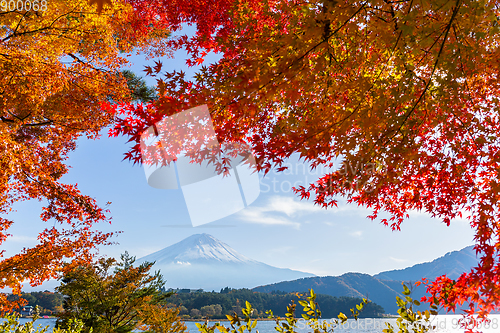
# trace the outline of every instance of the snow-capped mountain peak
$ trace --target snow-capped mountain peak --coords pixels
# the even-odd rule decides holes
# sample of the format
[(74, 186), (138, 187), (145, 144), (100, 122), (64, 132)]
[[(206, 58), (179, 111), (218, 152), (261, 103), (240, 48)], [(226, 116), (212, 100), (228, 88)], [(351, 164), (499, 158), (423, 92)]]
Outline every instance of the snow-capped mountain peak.
[(250, 259), (240, 254), (228, 245), (207, 234), (195, 234), (177, 243), (137, 260), (137, 263), (147, 262), (155, 262), (152, 271), (159, 270), (167, 281), (166, 288), (189, 288), (194, 289), (201, 288), (207, 290), (218, 290), (225, 287), (240, 288), (250, 288), (265, 284), (311, 276), (315, 276), (313, 274), (275, 267)]
[(193, 235), (177, 243), (144, 257), (139, 261), (154, 261), (158, 264), (175, 263), (180, 263), (185, 264), (195, 262), (201, 263), (218, 262), (236, 263), (255, 262), (237, 252), (228, 245), (218, 240), (209, 234), (204, 233)]

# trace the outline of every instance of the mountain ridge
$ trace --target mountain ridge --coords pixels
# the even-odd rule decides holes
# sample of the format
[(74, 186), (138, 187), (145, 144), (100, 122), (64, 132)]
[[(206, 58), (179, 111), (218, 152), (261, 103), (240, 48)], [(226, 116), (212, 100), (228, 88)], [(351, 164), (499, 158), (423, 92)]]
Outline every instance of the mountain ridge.
[(316, 275), (310, 273), (275, 267), (249, 258), (239, 253), (226, 244), (206, 233), (193, 235), (179, 242), (136, 260), (138, 264), (146, 261), (154, 263), (152, 270), (159, 270), (166, 280), (166, 288), (219, 290), (225, 287), (238, 288), (250, 288), (261, 285), (305, 277), (311, 277)]
[[(304, 292), (312, 288), (317, 293), (321, 293), (336, 297), (345, 296), (365, 297), (382, 306), (388, 314), (397, 314), (396, 296), (401, 296), (403, 281), (410, 282), (415, 282), (424, 277), (431, 279), (444, 274), (451, 278), (456, 279), (462, 273), (471, 269), (478, 261), (472, 246), (470, 246), (458, 251), (452, 251), (429, 262), (417, 264), (404, 269), (381, 272), (372, 276), (367, 274), (350, 272), (339, 276), (310, 277), (291, 281), (287, 281), (256, 287), (251, 290), (263, 292), (281, 291), (286, 292)], [(426, 294), (425, 286), (416, 287), (412, 286), (412, 297), (418, 300)]]
[[(319, 277), (309, 273), (274, 267), (247, 257), (239, 253), (226, 244), (206, 233), (193, 235), (179, 242), (139, 259), (138, 263), (146, 261), (156, 261), (153, 270), (159, 270), (167, 281), (166, 288), (217, 290), (227, 287), (236, 288), (251, 288), (255, 291), (268, 292), (276, 291), (293, 292), (305, 292), (312, 288), (316, 293), (339, 297), (342, 296), (365, 297), (382, 306), (387, 313), (395, 314), (398, 308), (396, 304), (396, 296), (400, 296), (403, 289), (401, 285), (402, 281), (416, 281), (424, 277), (431, 279), (446, 273), (450, 278), (456, 278), (459, 274), (468, 270), (478, 262), (472, 246), (467, 247), (458, 251), (453, 251), (426, 263), (422, 263), (398, 270), (384, 271), (374, 275), (350, 272), (339, 276), (327, 276)], [(425, 293), (425, 287), (414, 288), (413, 299), (420, 299)]]
[(270, 293), (274, 291), (287, 292), (304, 292), (312, 288), (318, 294), (324, 294), (337, 297), (345, 296), (354, 297), (367, 298), (380, 305), (385, 309), (387, 313), (396, 313), (395, 301), (400, 292), (393, 289), (381, 281), (368, 274), (351, 272), (338, 276), (311, 277), (290, 281), (280, 282), (265, 286), (260, 286), (252, 289), (253, 291)]
[[(434, 279), (439, 276), (446, 274), (450, 279), (457, 279), (460, 275), (460, 274), (469, 270), (477, 264), (478, 260), (473, 246), (469, 246), (457, 251), (451, 251), (442, 256), (435, 259), (429, 262), (420, 263), (403, 269), (384, 271), (374, 275), (375, 278), (382, 280), (411, 281), (421, 280), (421, 278)], [(421, 277), (416, 279), (419, 275)]]

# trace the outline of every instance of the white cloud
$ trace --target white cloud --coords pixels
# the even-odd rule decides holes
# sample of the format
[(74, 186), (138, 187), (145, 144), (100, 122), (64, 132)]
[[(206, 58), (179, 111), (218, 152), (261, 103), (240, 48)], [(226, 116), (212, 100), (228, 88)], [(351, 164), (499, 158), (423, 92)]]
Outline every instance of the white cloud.
[(319, 212), (323, 210), (323, 209), (315, 205), (311, 202), (305, 201), (296, 201), (293, 197), (273, 196), (270, 200), (269, 204), (264, 209), (271, 210), (277, 212), (283, 213), (290, 217), (302, 213), (310, 213)]
[(177, 261), (176, 264), (186, 266), (192, 265), (190, 264), (192, 263), (188, 262)]
[(16, 235), (12, 235), (14, 236), (9, 236), (7, 239), (7, 241), (19, 243), (23, 243), (32, 242), (36, 241), (38, 239), (36, 237), (24, 236)]
[(402, 259), (391, 257), (388, 258), (391, 259), (393, 261), (400, 263), (408, 262), (408, 260), (406, 259)]
[(361, 230), (357, 230), (359, 231), (350, 232), (349, 235), (356, 238), (362, 238), (363, 231)]
[(274, 196), (271, 197), (266, 205), (262, 207), (257, 207), (253, 206), (244, 210), (239, 213), (240, 218), (248, 223), (252, 223), (268, 225), (284, 225), (291, 226), (297, 229), (300, 229), (300, 222), (294, 220), (304, 213), (314, 213), (322, 211), (322, 208), (315, 206), (312, 202), (302, 201), (297, 201), (292, 197)]
[(244, 210), (239, 214), (240, 218), (249, 223), (269, 225), (280, 225), (291, 226), (298, 229), (300, 228), (300, 223), (292, 221), (288, 219), (283, 217), (279, 217), (271, 216), (269, 211), (265, 210), (261, 208), (249, 208)]

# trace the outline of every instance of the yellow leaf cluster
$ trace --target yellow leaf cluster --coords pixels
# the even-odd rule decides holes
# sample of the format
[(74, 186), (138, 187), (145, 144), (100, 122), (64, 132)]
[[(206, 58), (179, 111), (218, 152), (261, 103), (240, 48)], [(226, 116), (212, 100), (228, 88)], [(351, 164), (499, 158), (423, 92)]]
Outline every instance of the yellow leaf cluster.
[[(103, 102), (129, 102), (129, 93), (126, 82), (119, 70), (128, 63), (123, 53), (141, 50), (160, 54), (162, 35), (140, 34), (133, 26), (138, 23), (131, 6), (125, 2), (117, 0), (98, 14), (86, 0), (59, 0), (47, 2), (43, 8), (0, 12), (0, 213), (3, 217), (11, 211), (14, 202), (26, 200), (43, 200), (47, 203), (41, 215), (41, 220), (55, 220), (55, 227), (40, 234), (38, 245), (17, 255), (0, 260), (0, 288), (10, 287), (17, 291), (24, 280), (36, 285), (49, 277), (54, 277), (61, 268), (64, 260), (77, 256), (89, 260), (92, 256), (92, 249), (106, 241), (110, 234), (102, 234), (91, 229), (94, 223), (107, 220), (106, 211), (99, 207), (92, 198), (81, 194), (75, 185), (60, 184), (59, 179), (68, 171), (65, 162), (68, 155), (75, 147), (75, 140), (81, 136), (96, 138), (100, 130), (112, 122), (112, 116), (100, 108)], [(0, 216), (0, 244), (8, 238), (7, 229), (14, 222)]]

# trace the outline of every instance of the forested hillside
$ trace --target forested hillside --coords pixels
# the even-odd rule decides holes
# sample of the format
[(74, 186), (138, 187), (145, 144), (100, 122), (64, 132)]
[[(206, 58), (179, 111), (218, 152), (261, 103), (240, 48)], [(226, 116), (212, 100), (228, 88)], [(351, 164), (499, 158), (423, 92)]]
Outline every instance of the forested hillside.
[[(241, 308), (245, 306), (246, 301), (250, 302), (255, 310), (254, 317), (266, 317), (265, 311), (272, 310), (275, 315), (284, 316), (286, 311), (286, 307), (293, 301), (298, 305), (298, 298), (296, 294), (280, 292), (268, 293), (257, 292), (246, 289), (231, 289), (226, 287), (219, 292), (191, 292), (187, 293), (179, 292), (169, 298), (169, 304), (181, 307), (181, 314), (184, 319), (197, 319), (206, 317), (217, 318), (225, 318), (225, 314), (232, 314), (234, 311), (241, 315)], [(321, 309), (323, 318), (330, 318), (335, 317), (341, 312), (349, 314), (351, 308), (355, 308), (357, 304), (361, 303), (362, 299), (353, 297), (336, 297), (318, 294), (316, 299)], [(384, 309), (380, 306), (374, 303), (369, 303), (361, 313), (360, 317), (379, 317), (384, 313)], [(297, 310), (296, 317), (300, 317), (302, 312)]]
[(398, 308), (395, 300), (403, 289), (401, 282), (397, 281), (389, 285), (367, 274), (359, 273), (347, 273), (340, 276), (332, 276), (305, 278), (292, 281), (285, 281), (269, 285), (257, 287), (252, 290), (267, 293), (275, 291), (282, 291), (291, 293), (296, 292), (303, 292), (312, 288), (315, 292), (334, 297), (339, 297), (343, 296), (360, 298), (364, 297), (382, 306), (386, 313), (396, 314)]
[[(62, 294), (46, 291), (40, 291), (38, 292), (22, 293), (21, 297), (27, 301), (29, 306), (38, 306), (40, 309), (42, 315), (49, 315), (58, 312), (62, 311), (63, 298)], [(15, 295), (11, 295), (6, 298), (10, 301), (13, 301), (19, 299), (19, 296)]]

